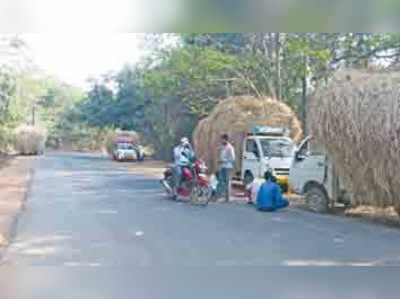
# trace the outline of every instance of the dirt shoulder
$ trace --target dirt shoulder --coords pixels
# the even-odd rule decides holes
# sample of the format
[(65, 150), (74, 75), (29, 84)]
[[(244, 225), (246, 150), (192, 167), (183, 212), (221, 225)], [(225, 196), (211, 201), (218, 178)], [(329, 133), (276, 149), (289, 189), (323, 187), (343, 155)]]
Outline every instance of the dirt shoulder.
[(390, 226), (400, 228), (400, 218), (393, 207), (383, 208), (368, 206), (361, 206), (352, 208), (345, 211), (345, 216), (363, 219), (376, 223)]
[(11, 156), (7, 156), (0, 154), (0, 170), (8, 165), (9, 165), (10, 161), (14, 158)]
[[(161, 179), (165, 170), (168, 166), (168, 163), (163, 161), (155, 160), (146, 160), (142, 162), (125, 162), (129, 164), (128, 168), (130, 172), (151, 177), (156, 177)], [(117, 163), (121, 163), (119, 162), (114, 162)]]
[(30, 157), (4, 157), (0, 159), (0, 257), (1, 259), (2, 250), (7, 246), (15, 228), (16, 221), (18, 214), (21, 210), (24, 204), (32, 177), (33, 169), (33, 162), (34, 158)]

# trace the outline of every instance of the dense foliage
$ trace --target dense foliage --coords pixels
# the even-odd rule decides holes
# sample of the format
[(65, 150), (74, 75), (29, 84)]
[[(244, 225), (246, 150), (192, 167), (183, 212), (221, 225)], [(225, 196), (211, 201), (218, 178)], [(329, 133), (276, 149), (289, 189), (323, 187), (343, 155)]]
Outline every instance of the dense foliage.
[(331, 34), (309, 33), (300, 34), (268, 33), (221, 33), (219, 34), (184, 34), (176, 36), (180, 42), (171, 46), (162, 46), (172, 36), (154, 35), (147, 38), (147, 48), (153, 49), (146, 59), (137, 65), (128, 65), (115, 73), (104, 76), (93, 82), (85, 100), (79, 106), (79, 119), (91, 127), (114, 127), (137, 130), (147, 136), (148, 141), (155, 146), (161, 157), (168, 158), (171, 147), (182, 134), (190, 136), (196, 123), (208, 113), (224, 97), (234, 95), (272, 96), (285, 101), (295, 108), (305, 122), (308, 97), (317, 84), (326, 84), (334, 71), (340, 67), (364, 68), (372, 66), (387, 67), (396, 66), (400, 55), (400, 40), (397, 34)]
[[(80, 147), (96, 148), (98, 140), (108, 131), (116, 128), (141, 132), (149, 144), (153, 145), (160, 157), (169, 158), (171, 147), (181, 135), (191, 136), (194, 127), (200, 119), (208, 115), (211, 109), (224, 97), (237, 95), (269, 96), (285, 101), (297, 111), (302, 120), (306, 121), (307, 99), (317, 85), (326, 84), (335, 70), (341, 67), (364, 68), (372, 67), (397, 68), (400, 56), (400, 36), (395, 34), (341, 33), (219, 33), (214, 34), (149, 34), (145, 36), (147, 54), (140, 63), (133, 65), (128, 64), (123, 68), (91, 80), (88, 91), (84, 94), (79, 90), (48, 77), (29, 67), (20, 64), (9, 63), (0, 68), (0, 122), (1, 138), (6, 139), (3, 131), (20, 123), (33, 121), (32, 111), (37, 111), (37, 118), (47, 127), (54, 138), (62, 137), (75, 143), (80, 143)], [(7, 46), (15, 54), (25, 44), (10, 38)]]
[(22, 124), (33, 124), (38, 125), (44, 128), (49, 132), (50, 140), (55, 139), (59, 132), (61, 115), (63, 114), (67, 107), (74, 105), (83, 95), (79, 89), (67, 85), (54, 78), (48, 76), (37, 69), (31, 61), (30, 57), (26, 56), (27, 49), (27, 45), (17, 37), (13, 36), (6, 36), (0, 39), (0, 153), (7, 152), (12, 149), (13, 141), (13, 132), (16, 127)]

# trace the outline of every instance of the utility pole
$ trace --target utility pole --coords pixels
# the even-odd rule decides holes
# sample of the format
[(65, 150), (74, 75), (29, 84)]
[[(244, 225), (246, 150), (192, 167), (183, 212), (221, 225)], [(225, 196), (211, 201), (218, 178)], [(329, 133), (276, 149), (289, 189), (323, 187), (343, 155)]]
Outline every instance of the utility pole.
[(231, 82), (227, 80), (225, 81), (226, 95), (227, 98), (231, 96), (231, 87), (230, 89)]
[(31, 123), (32, 121), (32, 126), (35, 126), (36, 122), (36, 103), (34, 102), (32, 106), (32, 118)]
[(280, 34), (278, 31), (276, 34), (275, 32), (275, 55), (277, 72), (276, 77), (276, 96), (278, 100), (281, 100), (281, 67), (280, 58), (281, 54), (280, 53), (281, 51)]
[(302, 78), (301, 77), (302, 83), (302, 99), (301, 104), (302, 108), (301, 113), (301, 119), (303, 123), (304, 131), (304, 132), (307, 136), (308, 132), (307, 114), (308, 108), (308, 96), (307, 92), (308, 88), (308, 58), (307, 56), (303, 54), (304, 72)]
[(301, 116), (305, 133), (307, 136), (308, 131), (307, 120), (307, 111), (308, 107), (307, 94), (307, 77), (304, 75), (302, 78), (302, 114)]

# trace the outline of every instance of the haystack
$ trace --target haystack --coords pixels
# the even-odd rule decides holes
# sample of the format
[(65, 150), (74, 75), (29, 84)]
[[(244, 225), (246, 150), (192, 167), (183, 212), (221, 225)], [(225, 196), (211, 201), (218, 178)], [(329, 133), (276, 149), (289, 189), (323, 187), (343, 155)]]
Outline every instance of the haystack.
[(109, 132), (107, 133), (104, 138), (105, 138), (105, 144), (106, 150), (108, 154), (112, 154), (113, 151), (114, 141), (119, 137), (127, 138), (132, 141), (135, 145), (140, 143), (140, 135), (135, 131), (129, 131), (115, 130), (117, 131)]
[(217, 105), (208, 117), (200, 121), (195, 130), (193, 137), (195, 149), (198, 156), (206, 162), (212, 172), (216, 171), (218, 164), (218, 147), (220, 143), (220, 136), (225, 133), (229, 134), (232, 143), (235, 148), (236, 154), (236, 170), (240, 170), (241, 164), (242, 140), (252, 127), (259, 126), (284, 127), (290, 129), (290, 135), (295, 141), (299, 141), (302, 137), (302, 131), (300, 122), (291, 108), (282, 102), (268, 98), (257, 98), (250, 96), (242, 96), (240, 97), (232, 97), (222, 101)]
[(399, 206), (400, 198), (400, 81), (400, 73), (364, 73), (357, 71), (343, 71), (336, 74), (328, 86), (318, 90), (312, 100), (310, 109), (311, 129), (313, 133), (326, 150), (343, 179), (354, 194), (354, 204), (370, 204), (383, 207), (393, 204)]
[(45, 144), (47, 136), (47, 133), (45, 129), (38, 127), (22, 125), (15, 129), (15, 148), (17, 152), (23, 155), (34, 155), (43, 153), (45, 148)]

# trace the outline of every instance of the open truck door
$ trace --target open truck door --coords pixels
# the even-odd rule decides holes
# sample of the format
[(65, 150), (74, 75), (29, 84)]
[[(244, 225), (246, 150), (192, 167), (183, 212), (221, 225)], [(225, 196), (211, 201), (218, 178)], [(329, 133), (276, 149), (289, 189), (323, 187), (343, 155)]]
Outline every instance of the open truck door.
[(329, 197), (326, 189), (326, 185), (328, 177), (328, 162), (325, 154), (312, 151), (310, 143), (312, 139), (312, 136), (307, 136), (300, 144), (295, 153), (292, 164), (289, 177), (289, 184), (291, 188), (295, 193), (305, 195), (305, 201), (309, 208), (317, 212), (326, 212), (329, 207)]
[(260, 177), (261, 173), (260, 167), (261, 155), (260, 147), (254, 138), (249, 138), (245, 139), (243, 153), (242, 168), (243, 174), (242, 172), (243, 181), (245, 185), (249, 184), (256, 178)]

